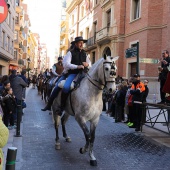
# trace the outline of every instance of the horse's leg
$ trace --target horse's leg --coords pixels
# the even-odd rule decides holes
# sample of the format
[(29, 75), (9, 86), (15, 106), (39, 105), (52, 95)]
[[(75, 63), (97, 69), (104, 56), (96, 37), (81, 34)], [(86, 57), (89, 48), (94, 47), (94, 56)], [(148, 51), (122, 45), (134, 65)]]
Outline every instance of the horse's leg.
[(83, 154), (88, 151), (90, 140), (90, 133), (88, 128), (84, 120), (81, 119), (83, 118), (75, 118), (83, 131), (85, 136), (86, 142), (85, 146), (82, 148), (80, 148), (80, 153)]
[(55, 113), (54, 118), (54, 122), (56, 134), (55, 142), (56, 141), (55, 145), (55, 149), (58, 150), (60, 149), (60, 145), (59, 138), (58, 130), (60, 123), (60, 116), (57, 115), (57, 113)]
[(91, 122), (90, 127), (90, 132), (91, 136), (90, 141), (89, 153), (90, 159), (90, 165), (95, 166), (97, 166), (97, 162), (93, 152), (93, 146), (95, 138), (95, 132), (97, 124), (98, 124), (99, 119), (100, 118), (96, 119), (96, 121)]
[(66, 142), (71, 142), (71, 138), (67, 135), (65, 125), (69, 117), (69, 114), (65, 114), (65, 112), (61, 119), (62, 129), (64, 139), (65, 137)]

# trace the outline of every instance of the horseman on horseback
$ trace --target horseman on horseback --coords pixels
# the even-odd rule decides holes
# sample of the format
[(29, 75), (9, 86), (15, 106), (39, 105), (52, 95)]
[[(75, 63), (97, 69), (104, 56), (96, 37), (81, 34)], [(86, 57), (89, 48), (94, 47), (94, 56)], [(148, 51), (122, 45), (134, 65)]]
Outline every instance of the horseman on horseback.
[(69, 51), (68, 52), (64, 58), (63, 61), (64, 70), (62, 75), (57, 82), (55, 87), (54, 87), (49, 99), (47, 106), (43, 109), (42, 110), (42, 111), (51, 110), (51, 107), (54, 100), (58, 94), (60, 90), (60, 89), (58, 86), (59, 82), (66, 79), (66, 81), (62, 90), (61, 99), (61, 112), (58, 114), (62, 114), (68, 95), (72, 81), (74, 80), (78, 73), (79, 73), (83, 70), (86, 69), (91, 66), (91, 62), (90, 60), (83, 49), (83, 43), (87, 42), (87, 40), (84, 40), (83, 37), (79, 36), (81, 37), (77, 37), (74, 39), (76, 40), (71, 43), (73, 45), (74, 43), (74, 48)]

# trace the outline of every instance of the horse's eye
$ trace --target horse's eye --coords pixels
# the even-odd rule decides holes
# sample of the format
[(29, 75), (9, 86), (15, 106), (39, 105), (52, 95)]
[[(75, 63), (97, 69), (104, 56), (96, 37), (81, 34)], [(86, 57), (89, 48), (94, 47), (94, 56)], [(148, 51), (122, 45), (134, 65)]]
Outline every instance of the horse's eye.
[(106, 66), (105, 70), (108, 71), (109, 70)]

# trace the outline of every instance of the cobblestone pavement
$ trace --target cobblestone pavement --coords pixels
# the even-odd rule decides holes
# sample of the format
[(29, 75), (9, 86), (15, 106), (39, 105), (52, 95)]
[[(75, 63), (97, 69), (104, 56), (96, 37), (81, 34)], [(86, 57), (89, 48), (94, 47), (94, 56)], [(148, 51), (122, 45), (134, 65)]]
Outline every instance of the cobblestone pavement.
[(134, 129), (130, 129), (122, 123), (114, 123), (113, 119), (102, 114), (99, 124), (96, 131), (96, 138), (94, 146), (94, 153), (97, 159), (98, 165), (97, 167), (90, 166), (88, 153), (84, 155), (79, 154), (79, 150), (85, 143), (84, 134), (73, 117), (70, 117), (66, 127), (72, 141), (71, 143), (66, 143), (61, 133), (61, 128), (60, 130), (61, 150), (55, 150), (55, 132), (51, 115), (47, 112), (42, 112), (40, 109), (44, 107), (44, 102), (43, 102), (35, 89), (29, 89), (27, 97), (27, 108), (23, 117), (23, 124), (22, 151), (21, 170), (69, 170), (89, 170), (93, 169), (102, 170), (152, 170), (150, 169), (159, 170), (170, 170), (170, 148), (166, 147), (146, 138), (140, 133), (134, 132)]

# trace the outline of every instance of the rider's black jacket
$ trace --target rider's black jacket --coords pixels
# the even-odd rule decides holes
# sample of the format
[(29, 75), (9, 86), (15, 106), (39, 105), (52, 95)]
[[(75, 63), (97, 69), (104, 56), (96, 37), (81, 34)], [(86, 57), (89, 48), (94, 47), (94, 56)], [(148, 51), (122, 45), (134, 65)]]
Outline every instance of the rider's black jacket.
[[(80, 65), (82, 65), (82, 62), (86, 62), (86, 58), (87, 56), (84, 50), (81, 50), (81, 51), (77, 48), (75, 47), (74, 49), (70, 51), (72, 55), (72, 57), (71, 64)], [(73, 69), (75, 70), (70, 70), (68, 71), (70, 75), (71, 74), (77, 74), (82, 70), (80, 69)]]

